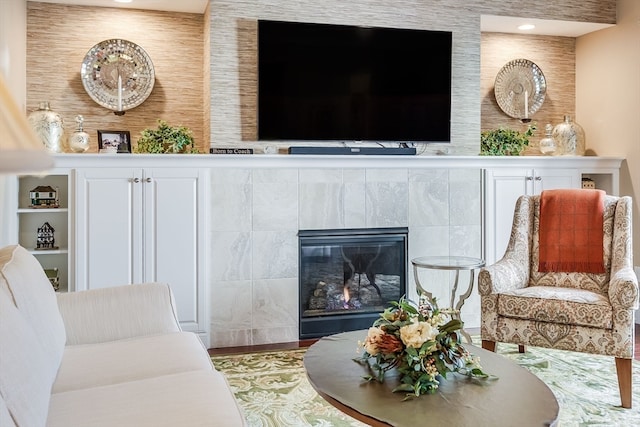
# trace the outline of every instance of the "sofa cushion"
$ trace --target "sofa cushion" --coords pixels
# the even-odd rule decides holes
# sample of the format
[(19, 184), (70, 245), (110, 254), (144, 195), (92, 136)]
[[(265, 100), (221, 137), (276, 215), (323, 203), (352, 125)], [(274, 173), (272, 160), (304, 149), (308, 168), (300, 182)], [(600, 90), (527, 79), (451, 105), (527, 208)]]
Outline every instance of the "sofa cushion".
[[(18, 310), (13, 303), (13, 299), (6, 289), (0, 289), (0, 312), (2, 316), (0, 323), (0, 395), (14, 424), (20, 426), (43, 426), (46, 422), (52, 383), (55, 377), (57, 365), (53, 366), (38, 337), (22, 312)], [(0, 419), (5, 419), (5, 414)]]
[(5, 427), (16, 427), (16, 425), (13, 420), (4, 401), (4, 400), (0, 395), (0, 426)]
[(613, 313), (611, 305), (606, 297), (598, 293), (581, 289), (540, 286), (532, 286), (513, 290), (499, 294), (498, 301), (498, 315), (506, 317), (591, 327), (606, 329), (611, 329), (613, 324)]
[(105, 342), (123, 339), (181, 331), (176, 312), (172, 291), (168, 284), (154, 283), (142, 283), (144, 284), (124, 285), (85, 291), (58, 294), (58, 306), (66, 328), (67, 345), (87, 344)]
[(197, 336), (190, 332), (178, 332), (167, 334), (122, 340), (105, 343), (67, 346), (53, 389), (53, 393), (63, 392), (85, 388), (115, 384), (158, 376), (195, 370), (207, 371), (213, 369), (210, 357)]
[(0, 249), (0, 273), (6, 282), (6, 284), (16, 306), (30, 325), (42, 346), (47, 352), (48, 363), (57, 368), (61, 360), (66, 340), (64, 324), (58, 308), (55, 292), (42, 267), (36, 258), (25, 249), (17, 244)]
[(47, 427), (67, 427), (71, 426), (94, 427), (140, 427), (144, 426), (163, 427), (188, 426), (217, 426), (232, 427), (245, 425), (244, 418), (223, 375), (217, 371), (194, 371), (99, 387), (52, 394)]

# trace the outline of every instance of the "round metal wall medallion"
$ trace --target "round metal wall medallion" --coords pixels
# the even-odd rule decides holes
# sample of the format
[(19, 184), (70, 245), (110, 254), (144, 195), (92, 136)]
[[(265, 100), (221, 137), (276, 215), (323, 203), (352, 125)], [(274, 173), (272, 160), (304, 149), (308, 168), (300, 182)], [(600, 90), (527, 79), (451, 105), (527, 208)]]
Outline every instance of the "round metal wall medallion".
[(83, 85), (86, 91), (95, 102), (104, 107), (117, 112), (123, 112), (139, 105), (146, 100), (151, 93), (155, 82), (155, 73), (153, 64), (148, 54), (138, 45), (129, 41), (121, 39), (109, 39), (101, 42), (92, 47), (86, 54), (81, 67), (81, 76)]
[[(509, 62), (502, 67), (498, 73), (495, 80), (494, 91), (496, 100), (499, 106), (508, 116), (521, 119), (529, 116), (535, 113), (543, 104), (546, 94), (546, 80), (542, 71), (536, 64), (526, 59), (517, 59)], [(528, 99), (525, 102), (525, 93)]]

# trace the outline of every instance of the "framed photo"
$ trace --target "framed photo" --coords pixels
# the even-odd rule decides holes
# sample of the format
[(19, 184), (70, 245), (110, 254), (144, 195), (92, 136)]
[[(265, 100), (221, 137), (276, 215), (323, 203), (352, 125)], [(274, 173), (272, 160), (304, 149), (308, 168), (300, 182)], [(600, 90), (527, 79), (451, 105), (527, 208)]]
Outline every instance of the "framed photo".
[(97, 130), (98, 137), (99, 153), (131, 153), (131, 146), (130, 131), (101, 130)]

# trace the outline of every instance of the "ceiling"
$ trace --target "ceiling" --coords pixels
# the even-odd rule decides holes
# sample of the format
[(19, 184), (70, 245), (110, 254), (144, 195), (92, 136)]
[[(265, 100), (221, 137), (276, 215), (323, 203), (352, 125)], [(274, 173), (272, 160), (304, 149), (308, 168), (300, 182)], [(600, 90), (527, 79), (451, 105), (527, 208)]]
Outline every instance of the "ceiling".
[[(488, 15), (482, 15), (481, 20), (481, 32), (493, 32), (576, 37), (595, 31), (612, 26), (611, 24), (599, 24), (568, 21), (546, 20)], [(209, 0), (133, 0), (129, 3), (120, 3), (115, 0), (36, 0), (41, 2), (74, 5), (139, 9), (192, 13), (204, 13)], [(525, 23), (533, 23), (536, 29), (524, 31), (518, 30), (517, 26)]]

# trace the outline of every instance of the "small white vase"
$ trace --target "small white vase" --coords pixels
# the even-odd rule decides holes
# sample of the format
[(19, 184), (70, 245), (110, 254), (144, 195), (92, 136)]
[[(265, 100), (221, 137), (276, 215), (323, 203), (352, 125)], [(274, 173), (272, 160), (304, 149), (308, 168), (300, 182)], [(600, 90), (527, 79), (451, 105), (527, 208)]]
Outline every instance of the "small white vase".
[(62, 117), (50, 109), (48, 100), (40, 103), (38, 109), (29, 114), (28, 118), (28, 122), (38, 138), (49, 151), (59, 153), (64, 152), (62, 145), (64, 129)]
[(80, 153), (86, 151), (89, 147), (90, 141), (90, 137), (88, 133), (83, 131), (83, 122), (84, 120), (82, 115), (78, 115), (75, 119), (77, 124), (76, 130), (69, 138), (69, 147), (72, 151)]

